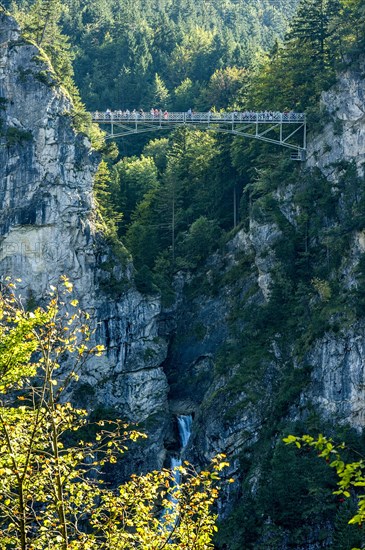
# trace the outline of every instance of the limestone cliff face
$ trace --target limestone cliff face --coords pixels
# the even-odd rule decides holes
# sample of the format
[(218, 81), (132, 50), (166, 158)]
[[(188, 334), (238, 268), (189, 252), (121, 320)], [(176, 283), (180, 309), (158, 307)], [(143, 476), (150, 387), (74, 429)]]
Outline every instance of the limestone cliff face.
[[(160, 304), (158, 299), (142, 297), (133, 286), (131, 264), (122, 266), (109, 247), (97, 233), (94, 225), (95, 213), (92, 195), (92, 181), (98, 162), (86, 137), (75, 133), (72, 124), (70, 100), (56, 84), (47, 66), (34, 46), (23, 41), (13, 18), (0, 14), (0, 256), (0, 275), (21, 278), (20, 289), (25, 301), (42, 299), (50, 284), (56, 284), (61, 274), (66, 274), (74, 284), (75, 294), (83, 308), (89, 312), (96, 332), (96, 341), (106, 346), (108, 354), (89, 363), (75, 391), (78, 401), (88, 408), (100, 406), (117, 408), (128, 420), (143, 421), (157, 414), (161, 418), (151, 443), (151, 466), (161, 465), (163, 460), (162, 443), (167, 406), (167, 384), (161, 365), (166, 353), (166, 341), (159, 336), (159, 322)], [(113, 282), (125, 286), (112, 296), (110, 288)], [(154, 441), (158, 448), (153, 450)]]
[[(200, 275), (194, 288), (194, 280), (188, 279), (184, 288), (180, 283), (180, 299), (176, 314), (176, 335), (170, 350), (167, 370), (172, 384), (171, 407), (175, 413), (193, 412), (194, 416), (193, 433), (186, 451), (187, 457), (203, 464), (217, 452), (227, 452), (231, 465), (228, 475), (235, 475), (237, 480), (224, 495), (222, 513), (228, 514), (241, 494), (242, 484), (255, 494), (260, 478), (260, 467), (245, 479), (239, 459), (242, 453), (250, 454), (252, 446), (262, 434), (270, 432), (270, 411), (277, 387), (276, 383), (289, 357), (283, 357), (279, 342), (273, 339), (266, 370), (254, 388), (236, 381), (235, 374), (238, 367), (225, 365), (224, 343), (228, 345), (235, 336), (232, 332), (232, 319), (239, 316), (238, 306), (265, 303), (269, 298), (273, 270), (276, 264), (275, 245), (283, 234), (278, 224), (251, 219), (250, 227), (240, 231), (226, 247), (223, 254), (210, 259)], [(294, 364), (292, 385), (305, 364), (310, 374), (302, 390), (296, 395), (295, 402), (284, 414), (287, 421), (305, 420), (309, 407), (331, 423), (347, 424), (358, 430), (364, 429), (365, 401), (365, 322), (360, 319), (350, 326), (344, 326), (335, 333), (331, 331), (314, 341), (300, 359), (292, 355), (289, 359)], [(334, 194), (340, 195), (337, 184), (346, 164), (355, 162), (359, 176), (364, 176), (365, 154), (365, 82), (360, 70), (350, 70), (339, 78), (338, 85), (322, 95), (322, 106), (326, 123), (318, 134), (309, 136), (308, 160), (303, 169), (318, 168), (331, 183)], [(357, 286), (355, 269), (365, 249), (363, 232), (352, 231), (351, 243), (342, 260), (339, 272), (342, 286), (348, 290)], [(275, 193), (278, 208), (286, 224), (295, 228), (298, 213), (294, 207), (295, 185), (284, 182)], [(301, 549), (318, 548), (314, 539)], [(243, 334), (246, 326), (236, 324)], [(274, 548), (287, 548), (284, 539), (281, 545)]]
[[(53, 83), (48, 68), (39, 58), (39, 53), (34, 46), (22, 42), (14, 20), (2, 16), (1, 24), (0, 93), (2, 100), (1, 180), (0, 203), (1, 245), (0, 260), (2, 273), (21, 273), (25, 289), (40, 297), (51, 281), (56, 283), (61, 273), (68, 273), (83, 296), (92, 293), (95, 265), (95, 255), (92, 234), (92, 179), (96, 166), (86, 138), (75, 135), (70, 122), (70, 101)], [(42, 77), (49, 80), (42, 83)]]
[(308, 151), (308, 166), (318, 166), (328, 177), (336, 178), (336, 164), (342, 160), (356, 162), (360, 174), (364, 174), (365, 156), (365, 85), (363, 76), (364, 64), (362, 63), (358, 69), (350, 69), (340, 75), (335, 86), (328, 91), (322, 94), (322, 110), (327, 122), (319, 134), (313, 139), (309, 140)]
[[(364, 390), (365, 376), (365, 322), (361, 321), (335, 335), (330, 333), (315, 343), (308, 357), (309, 362), (313, 369), (311, 385), (302, 396), (302, 401), (312, 400), (324, 416), (330, 417), (349, 424), (360, 430), (364, 428), (365, 398)], [(358, 69), (350, 69), (340, 75), (336, 85), (327, 92), (322, 94), (322, 110), (327, 116), (327, 123), (318, 136), (309, 140), (308, 157), (308, 167), (318, 167), (335, 186), (341, 176), (344, 163), (355, 162), (359, 176), (364, 176), (365, 160), (365, 81), (363, 75), (363, 62)], [(364, 237), (362, 232), (353, 232), (350, 246), (342, 267), (344, 285), (349, 288), (357, 285), (354, 271), (364, 250)]]

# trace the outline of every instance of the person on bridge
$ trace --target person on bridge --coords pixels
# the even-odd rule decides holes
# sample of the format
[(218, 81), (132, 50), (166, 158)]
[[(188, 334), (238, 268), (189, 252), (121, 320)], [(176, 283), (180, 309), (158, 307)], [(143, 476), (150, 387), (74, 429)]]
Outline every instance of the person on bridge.
[(167, 120), (168, 120), (168, 112), (166, 109), (163, 114), (164, 119)]
[(190, 120), (192, 117), (192, 110), (190, 107), (187, 112), (187, 116)]

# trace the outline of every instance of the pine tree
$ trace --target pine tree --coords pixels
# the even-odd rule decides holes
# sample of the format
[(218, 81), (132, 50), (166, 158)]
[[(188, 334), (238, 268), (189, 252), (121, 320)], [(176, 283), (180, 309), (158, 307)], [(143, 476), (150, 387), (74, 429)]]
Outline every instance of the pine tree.
[(154, 81), (152, 88), (152, 102), (153, 106), (158, 107), (156, 108), (166, 109), (168, 104), (169, 96), (169, 92), (161, 77), (156, 72), (155, 76)]
[(289, 40), (295, 48), (303, 48), (303, 53), (308, 56), (312, 64), (313, 72), (324, 72), (329, 69), (333, 69), (334, 60), (336, 56), (336, 50), (333, 46), (331, 39), (335, 33), (335, 29), (330, 24), (339, 13), (341, 6), (338, 0), (307, 0), (299, 5), (298, 11), (292, 22)]
[(79, 95), (73, 84), (73, 70), (72, 63), (74, 56), (72, 52), (68, 37), (62, 33), (59, 23), (63, 9), (62, 5), (60, 0), (37, 0), (33, 5), (28, 12), (22, 11), (17, 11), (16, 15), (21, 24), (24, 36), (28, 39), (32, 41), (44, 51), (48, 56), (52, 66), (61, 83), (70, 91), (71, 95)]
[(303, 110), (318, 102), (320, 93), (334, 82), (336, 72), (337, 62), (341, 56), (337, 29), (337, 23), (340, 17), (342, 8), (339, 0), (310, 0), (301, 2), (297, 13), (292, 22), (291, 29), (282, 48), (276, 45), (272, 53), (261, 66), (257, 76), (252, 83), (252, 95), (256, 100), (255, 108), (259, 107), (266, 108), (269, 103), (272, 108), (281, 110), (288, 109)]

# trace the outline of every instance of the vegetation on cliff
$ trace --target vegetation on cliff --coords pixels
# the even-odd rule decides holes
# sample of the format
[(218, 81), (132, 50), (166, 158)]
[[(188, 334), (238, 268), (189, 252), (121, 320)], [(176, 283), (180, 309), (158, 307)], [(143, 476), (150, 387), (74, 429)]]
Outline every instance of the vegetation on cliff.
[[(90, 335), (86, 315), (77, 310), (77, 300), (68, 301), (67, 296), (72, 290), (72, 284), (64, 277), (60, 289), (52, 288), (47, 306), (27, 311), (15, 296), (12, 282), (2, 286), (0, 298), (0, 536), (2, 549), (40, 550), (51, 549), (116, 550), (178, 548), (192, 548), (199, 550), (211, 548), (216, 516), (210, 510), (219, 493), (217, 486), (221, 470), (227, 465), (222, 455), (213, 459), (210, 471), (197, 472), (186, 463), (178, 469), (182, 480), (178, 487), (174, 481), (175, 474), (167, 469), (142, 476), (135, 475), (124, 485), (111, 488), (104, 482), (103, 467), (116, 463), (127, 449), (126, 442), (135, 441), (144, 436), (121, 420), (100, 420), (93, 424), (85, 411), (74, 408), (64, 397), (70, 383), (76, 379), (89, 357), (103, 352), (102, 346), (89, 347)], [(65, 366), (67, 355), (69, 368)]]

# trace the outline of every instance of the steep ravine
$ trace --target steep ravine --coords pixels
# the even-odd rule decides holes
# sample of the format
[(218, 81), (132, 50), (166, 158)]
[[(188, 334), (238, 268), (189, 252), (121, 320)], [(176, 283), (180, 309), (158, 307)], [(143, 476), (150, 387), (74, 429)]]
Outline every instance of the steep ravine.
[[(261, 347), (260, 332), (249, 333), (251, 316), (271, 300), (271, 287), (278, 261), (275, 250), (286, 231), (296, 230), (300, 209), (294, 204), (302, 182), (281, 182), (274, 194), (280, 221), (252, 214), (247, 228), (241, 230), (193, 276), (180, 275), (176, 281), (177, 300), (173, 311), (161, 311), (160, 299), (144, 296), (135, 290), (131, 264), (118, 258), (95, 226), (95, 211), (92, 195), (92, 181), (98, 162), (86, 137), (75, 133), (72, 125), (71, 104), (66, 94), (61, 91), (35, 47), (23, 41), (14, 19), (0, 14), (0, 275), (23, 279), (19, 286), (25, 301), (41, 301), (48, 289), (64, 273), (70, 277), (81, 306), (90, 313), (96, 341), (107, 346), (107, 355), (89, 363), (74, 391), (74, 399), (87, 408), (115, 409), (128, 419), (143, 423), (149, 434), (148, 442), (133, 455), (133, 461), (126, 460), (125, 471), (140, 471), (162, 466), (169, 452), (176, 452), (177, 438), (176, 415), (193, 415), (192, 434), (184, 454), (197, 464), (203, 465), (217, 452), (227, 452), (231, 465), (228, 474), (237, 480), (226, 489), (220, 507), (221, 517), (226, 518), (259, 492), (262, 469), (259, 460), (252, 465), (255, 445), (262, 437), (268, 448), (276, 446), (278, 424), (307, 420), (312, 411), (332, 423), (346, 423), (360, 431), (363, 426), (364, 408), (365, 322), (360, 318), (314, 337), (299, 352), (295, 342), (274, 331)], [(365, 130), (364, 82), (360, 71), (352, 70), (342, 75), (337, 87), (323, 95), (326, 125), (310, 142), (305, 170), (316, 168), (331, 180), (331, 192), (340, 206), (346, 191), (339, 183), (349, 162), (355, 161), (359, 175), (363, 177)], [(342, 289), (350, 291), (358, 286), (356, 270), (365, 248), (365, 232), (352, 229), (347, 250), (337, 269)], [(284, 528), (279, 542), (269, 546), (262, 537), (255, 547), (286, 550), (288, 536)], [(295, 547), (307, 550), (329, 546), (316, 545), (316, 529), (310, 532), (311, 543)], [(242, 540), (233, 548), (245, 548)], [(263, 518), (270, 527), (271, 516)], [(275, 324), (275, 310), (270, 321)], [(310, 300), (327, 300), (317, 296)]]

